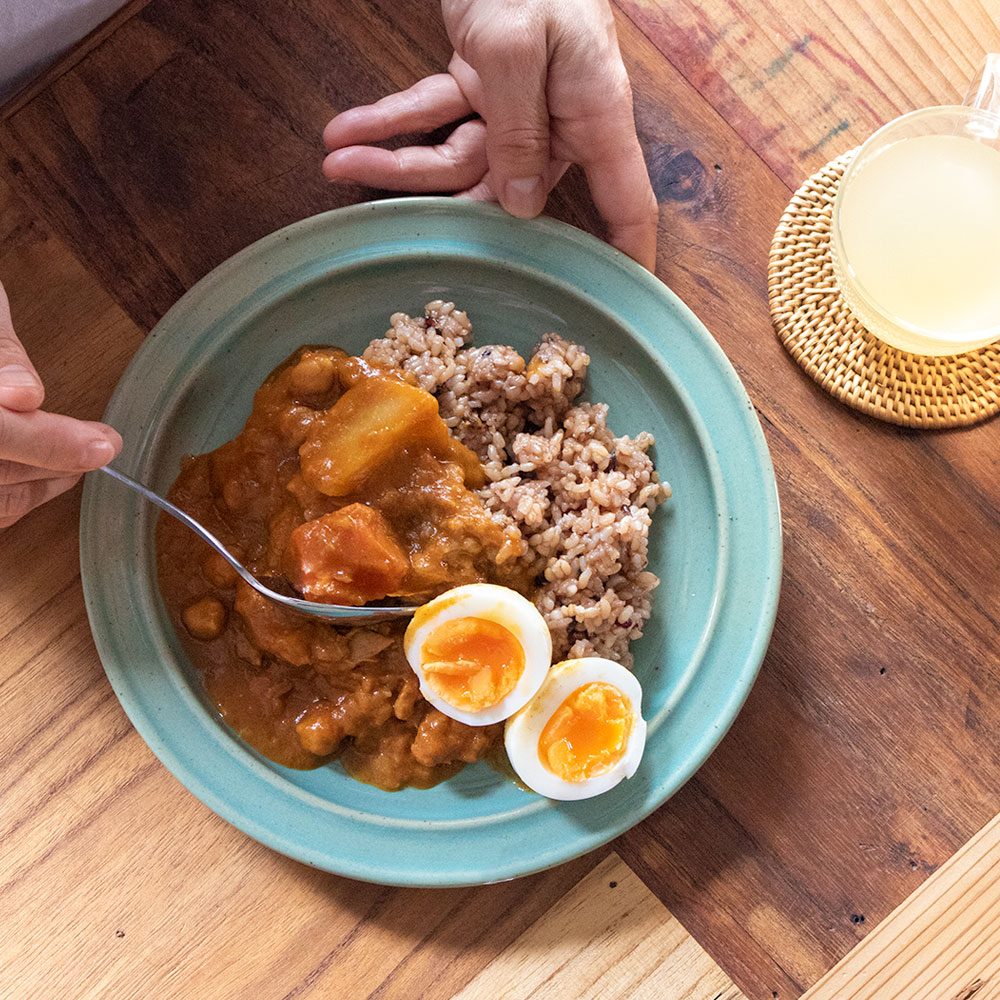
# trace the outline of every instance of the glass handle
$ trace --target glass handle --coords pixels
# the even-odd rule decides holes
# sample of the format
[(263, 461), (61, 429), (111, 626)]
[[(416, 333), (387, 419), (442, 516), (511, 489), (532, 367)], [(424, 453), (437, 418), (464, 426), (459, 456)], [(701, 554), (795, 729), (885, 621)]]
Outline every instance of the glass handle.
[(978, 73), (971, 83), (963, 103), (967, 106), (1000, 114), (1000, 54), (993, 53), (987, 55)]

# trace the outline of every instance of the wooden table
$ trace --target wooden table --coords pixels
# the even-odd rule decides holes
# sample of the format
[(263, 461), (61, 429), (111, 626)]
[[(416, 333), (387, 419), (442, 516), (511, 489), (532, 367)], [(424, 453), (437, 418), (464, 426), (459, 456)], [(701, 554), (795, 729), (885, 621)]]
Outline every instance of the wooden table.
[[(766, 300), (766, 260), (772, 232), (792, 190), (812, 171), (906, 109), (959, 100), (984, 51), (1000, 50), (1000, 4), (983, 2), (820, 0), (620, 0), (619, 35), (635, 89), (638, 127), (661, 208), (658, 273), (706, 322), (742, 376), (768, 436), (784, 508), (785, 574), (775, 635), (752, 696), (718, 751), (677, 796), (617, 842), (558, 869), (514, 883), (468, 890), (402, 890), (364, 885), (314, 871), (268, 851), (218, 819), (163, 768), (131, 728), (101, 671), (85, 618), (76, 557), (79, 490), (28, 516), (0, 539), (0, 996), (14, 998), (560, 997), (756, 998), (837, 997), (1000, 998), (1000, 831), (995, 824), (967, 843), (1000, 809), (1000, 574), (1000, 473), (995, 424), (949, 434), (909, 432), (861, 417), (831, 400), (796, 368), (772, 334)], [(157, 0), (133, 3), (7, 109), (0, 131), (0, 267), (18, 327), (47, 383), (51, 408), (96, 418), (144, 333), (197, 278), (257, 237), (304, 216), (374, 196), (369, 190), (328, 187), (320, 176), (320, 130), (333, 111), (373, 100), (445, 65), (449, 50), (434, 0), (389, 4), (375, 0)], [(600, 233), (580, 176), (572, 170), (549, 203), (552, 214)]]

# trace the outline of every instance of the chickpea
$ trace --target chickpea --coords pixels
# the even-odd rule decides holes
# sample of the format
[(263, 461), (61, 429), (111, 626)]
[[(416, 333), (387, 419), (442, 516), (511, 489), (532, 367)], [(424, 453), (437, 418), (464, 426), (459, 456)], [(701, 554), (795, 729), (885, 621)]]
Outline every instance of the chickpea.
[(292, 406), (283, 413), (280, 419), (280, 428), (283, 436), (289, 445), (297, 448), (305, 441), (311, 424), (319, 415), (317, 411), (307, 406)]
[(228, 563), (222, 555), (213, 550), (206, 555), (202, 563), (202, 571), (207, 581), (214, 586), (221, 588), (226, 588), (234, 586), (238, 576), (235, 569)]
[(325, 756), (333, 752), (338, 746), (343, 736), (342, 728), (333, 717), (332, 707), (328, 702), (320, 701), (306, 709), (296, 724), (296, 731), (303, 749), (318, 756)]
[(210, 640), (216, 638), (221, 633), (226, 621), (226, 610), (222, 603), (216, 598), (208, 597), (189, 605), (183, 613), (183, 621), (189, 633), (194, 637), (201, 640)]
[(295, 393), (312, 395), (326, 393), (332, 388), (336, 377), (336, 366), (334, 360), (328, 355), (316, 353), (305, 353), (301, 359), (288, 373), (289, 383)]

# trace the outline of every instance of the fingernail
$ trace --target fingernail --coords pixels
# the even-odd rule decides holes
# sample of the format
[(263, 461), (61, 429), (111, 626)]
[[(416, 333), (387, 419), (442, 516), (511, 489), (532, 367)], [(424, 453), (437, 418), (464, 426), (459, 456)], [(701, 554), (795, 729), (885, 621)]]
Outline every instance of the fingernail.
[(95, 439), (88, 445), (86, 454), (88, 464), (96, 467), (104, 465), (111, 460), (115, 455), (116, 451), (113, 445), (108, 441), (104, 439)]
[(514, 179), (506, 182), (503, 202), (504, 208), (510, 213), (523, 218), (531, 218), (539, 214), (544, 207), (545, 199), (544, 185), (541, 176)]
[(8, 365), (0, 369), (0, 387), (13, 388), (35, 388), (39, 386), (39, 381), (36, 375), (25, 367), (18, 365)]

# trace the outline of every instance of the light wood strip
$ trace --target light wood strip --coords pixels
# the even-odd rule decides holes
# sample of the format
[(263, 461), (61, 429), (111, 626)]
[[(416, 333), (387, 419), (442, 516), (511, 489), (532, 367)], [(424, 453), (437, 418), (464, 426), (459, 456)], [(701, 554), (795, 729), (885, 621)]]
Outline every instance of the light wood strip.
[(997, 1000), (1000, 996), (1000, 815), (990, 822), (814, 986), (801, 1000), (972, 1000)]
[(742, 1000), (743, 994), (631, 870), (614, 852), (515, 940), (453, 999), (466, 1000), (506, 997), (529, 1000), (563, 1000), (570, 997), (582, 1000), (704, 1000)]

